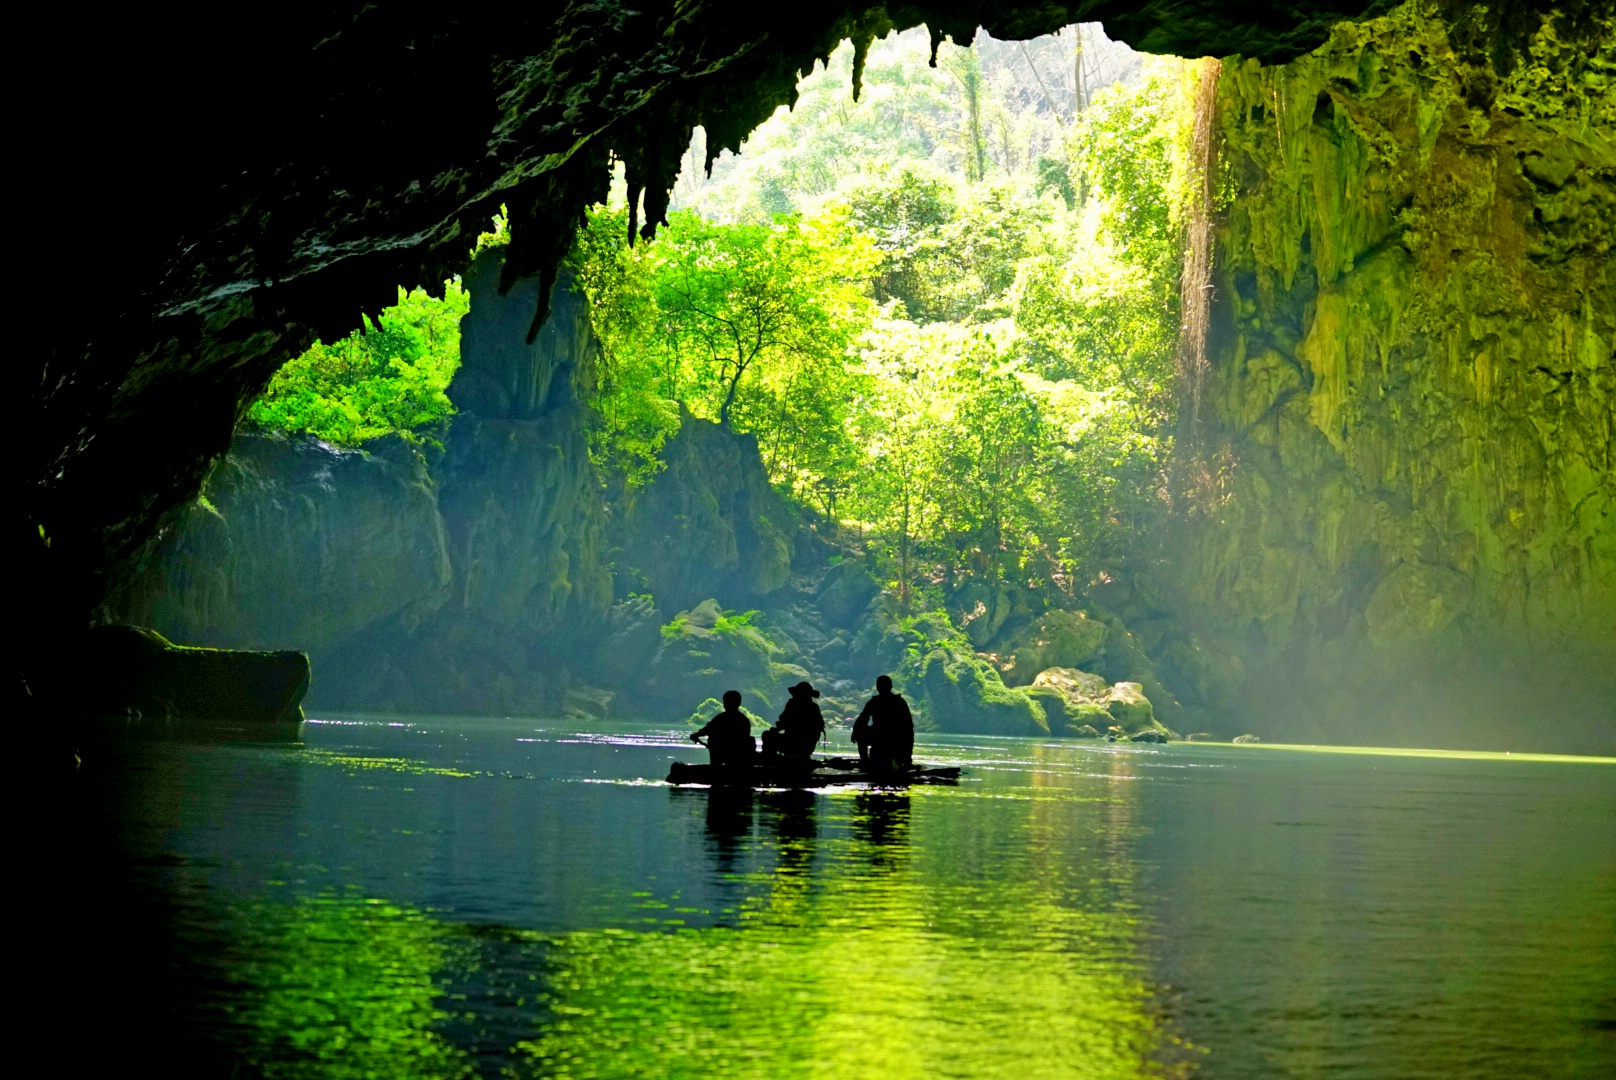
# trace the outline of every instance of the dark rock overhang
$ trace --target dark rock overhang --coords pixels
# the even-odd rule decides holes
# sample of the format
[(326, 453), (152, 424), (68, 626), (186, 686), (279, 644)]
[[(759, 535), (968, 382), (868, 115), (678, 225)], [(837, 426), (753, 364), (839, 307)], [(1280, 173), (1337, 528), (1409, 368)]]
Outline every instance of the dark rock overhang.
[[(1102, 21), (1110, 34), (1146, 51), (1288, 59), (1321, 43), (1334, 22), (1384, 9), (1388, 0), (1252, 3), (1247, 0), (1116, 0), (787, 5), (727, 2), (574, 2), (563, 4), (286, 3), (272, 8), (128, 7), (87, 14), (70, 8), (34, 9), (34, 30), (15, 39), (56, 57), (55, 75), (19, 104), (29, 189), (24, 238), (47, 272), (34, 277), (40, 375), (30, 386), (18, 470), (22, 533), (66, 617), (77, 617), (98, 599), (108, 573), (138, 554), (170, 512), (189, 500), (246, 406), (282, 361), (317, 337), (340, 335), (392, 300), (398, 283), (429, 285), (462, 268), (474, 237), (502, 203), (513, 220), (507, 280), (535, 273), (549, 280), (584, 208), (606, 195), (612, 157), (623, 161), (632, 191), (643, 192), (646, 229), (658, 219), (693, 125), (705, 126), (711, 147), (734, 147), (779, 105), (793, 101), (798, 76), (848, 38), (862, 45), (892, 30), (927, 24), (935, 39), (968, 40), (979, 25), (1000, 38), (1033, 37), (1074, 21)], [(1496, 12), (1451, 0), (1444, 9), (1484, 21), (1482, 40), (1536, 19), (1534, 3)]]

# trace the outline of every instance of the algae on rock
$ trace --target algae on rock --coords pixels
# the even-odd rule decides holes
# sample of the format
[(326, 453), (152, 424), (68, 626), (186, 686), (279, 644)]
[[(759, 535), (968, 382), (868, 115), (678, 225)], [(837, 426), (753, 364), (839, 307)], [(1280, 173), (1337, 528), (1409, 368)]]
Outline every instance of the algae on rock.
[[(1176, 597), (1175, 618), (1237, 679), (1209, 695), (1292, 738), (1408, 741), (1503, 748), (1534, 745), (1519, 720), (1551, 697), (1576, 716), (1544, 722), (1542, 736), (1564, 749), (1616, 750), (1616, 743), (1616, 429), (1616, 14), (1589, 9), (1579, 18), (1548, 12), (1509, 70), (1452, 36), (1435, 9), (1408, 3), (1383, 17), (1337, 27), (1325, 47), (1281, 67), (1226, 62), (1216, 108), (1229, 201), (1219, 230), (1210, 400), (1216, 424), (1201, 452), (1224, 473), (1223, 487), (1195, 494), (1168, 547), (1163, 591)], [(1368, 686), (1398, 686), (1398, 694), (1368, 702)]]

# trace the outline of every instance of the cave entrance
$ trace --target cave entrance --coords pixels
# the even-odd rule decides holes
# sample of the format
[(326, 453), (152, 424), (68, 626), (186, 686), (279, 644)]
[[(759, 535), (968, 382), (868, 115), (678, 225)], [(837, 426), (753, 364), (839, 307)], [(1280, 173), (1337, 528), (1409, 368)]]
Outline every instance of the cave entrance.
[[(708, 164), (706, 131), (696, 127), (654, 243), (630, 243), (648, 210), (634, 202), (620, 161), (607, 200), (588, 212), (562, 286), (587, 296), (599, 349), (588, 402), (595, 413), (589, 455), (616, 488), (632, 493), (666, 468), (664, 445), (689, 423), (706, 422), (751, 441), (770, 480), (828, 542), (879, 567), (906, 610), (949, 607), (970, 624), (982, 618), (980, 599), (960, 608), (953, 595), (967, 583), (1077, 602), (1087, 590), (1125, 578), (1141, 532), (1158, 512), (1180, 406), (1180, 273), (1201, 161), (1195, 155), (1199, 63), (1139, 54), (1090, 23), (1026, 41), (999, 41), (980, 31), (968, 44), (935, 43), (924, 27), (888, 36), (862, 52), (846, 42), (798, 83), (795, 100), (753, 130), (741, 154), (722, 151)], [(345, 341), (317, 346), (285, 368), (249, 415), (249, 426), (306, 432), (349, 446), (396, 432), (411, 441), (436, 445), (456, 405), (500, 414), (509, 407), (455, 377), (468, 294), (458, 278), (438, 297), (400, 290), (399, 304)], [(477, 248), (496, 260), (508, 234), (498, 218)]]

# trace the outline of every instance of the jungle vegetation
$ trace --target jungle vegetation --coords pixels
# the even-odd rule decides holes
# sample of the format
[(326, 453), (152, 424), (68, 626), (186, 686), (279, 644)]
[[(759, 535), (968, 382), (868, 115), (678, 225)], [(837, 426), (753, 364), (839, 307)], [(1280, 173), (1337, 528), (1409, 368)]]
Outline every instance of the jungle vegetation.
[[(845, 537), (855, 537), (901, 598), (967, 578), (1013, 581), (1074, 596), (1127, 559), (1135, 532), (1160, 508), (1174, 422), (1180, 243), (1190, 105), (1186, 63), (1145, 60), (1087, 28), (1025, 44), (980, 38), (969, 48), (944, 45), (936, 68), (927, 66), (925, 32), (893, 36), (870, 51), (859, 102), (851, 98), (851, 46), (803, 81), (798, 102), (754, 131), (740, 156), (724, 154), (706, 178), (699, 129), (667, 223), (652, 243), (631, 243), (622, 197), (592, 212), (569, 261), (589, 300), (602, 354), (593, 455), (616, 484), (641, 485), (656, 475), (661, 444), (678, 429), (682, 411), (756, 437), (772, 481)], [(280, 372), (249, 420), (353, 445), (391, 430), (425, 438), (452, 410), (444, 391), (455, 367), (465, 294), (451, 281), (442, 300), (400, 290), (400, 304), (340, 343), (317, 346)]]

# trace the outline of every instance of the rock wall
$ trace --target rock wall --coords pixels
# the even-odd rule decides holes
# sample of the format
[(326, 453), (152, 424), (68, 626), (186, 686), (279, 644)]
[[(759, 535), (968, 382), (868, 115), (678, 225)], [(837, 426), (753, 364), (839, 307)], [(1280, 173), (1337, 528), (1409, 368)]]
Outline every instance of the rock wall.
[(312, 705), (484, 712), (564, 708), (579, 650), (612, 601), (601, 485), (586, 452), (587, 394), (594, 384), (596, 349), (583, 300), (562, 282), (543, 330), (527, 341), (539, 300), (538, 282), (524, 280), (500, 295), (501, 252), (481, 256), (466, 275), (472, 306), (462, 325), (462, 366), (448, 392), (459, 410), (434, 459), (399, 439), (382, 440), (361, 450), (338, 450), (313, 440), (242, 434), (208, 480), (205, 495), (163, 541), (149, 567), (108, 602), (105, 618), (149, 624), (170, 638), (192, 644), (255, 649), (301, 646), (314, 655)]
[(437, 488), (420, 453), (399, 439), (379, 441), (368, 452), (338, 449), (312, 440), (248, 434), (235, 439), (231, 453), (210, 473), (204, 494), (181, 524), (166, 536), (150, 567), (111, 598), (108, 619), (147, 625), (180, 642), (236, 649), (327, 649), (387, 620), (413, 626), (447, 599), (452, 578), (445, 532), (436, 504)]
[(788, 581), (803, 525), (799, 513), (774, 489), (763, 466), (755, 435), (740, 435), (684, 413), (679, 432), (664, 445), (664, 468), (647, 487), (621, 498), (613, 530), (614, 548), (622, 565), (636, 569), (643, 584), (664, 610), (679, 611), (716, 595), (733, 603), (756, 604), (782, 589)]
[(1566, 5), (1512, 41), (1467, 38), (1463, 21), (1446, 24), (1415, 4), (1380, 18), (1337, 27), (1326, 47), (1281, 67), (1226, 62), (1216, 105), (1222, 165), (1232, 196), (1218, 232), (1212, 367), (1202, 393), (1200, 467), (1186, 520), (1170, 544), (1160, 594), (1123, 612), (1133, 628), (1164, 614), (1190, 633), (1171, 666), (1178, 685), (1202, 685), (1221, 708), (1246, 712), (1253, 729), (1292, 739), (1616, 751), (1616, 268), (1616, 19), (1608, 7)]

